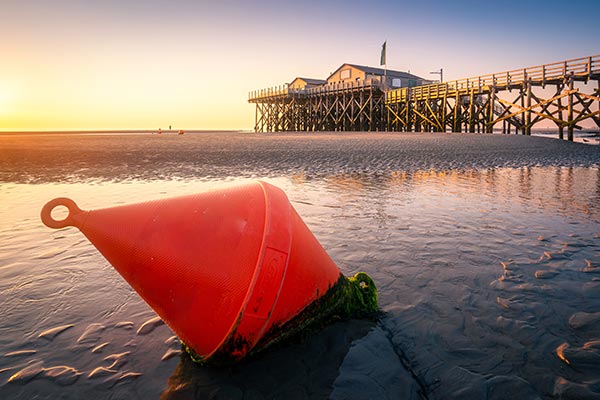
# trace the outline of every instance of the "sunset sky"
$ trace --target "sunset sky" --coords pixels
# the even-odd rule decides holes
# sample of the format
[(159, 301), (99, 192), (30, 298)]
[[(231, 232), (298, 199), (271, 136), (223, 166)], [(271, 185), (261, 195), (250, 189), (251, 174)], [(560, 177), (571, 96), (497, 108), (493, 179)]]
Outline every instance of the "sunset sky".
[(428, 73), (443, 67), (445, 81), (592, 55), (600, 53), (599, 31), (600, 1), (596, 0), (522, 0), (514, 1), (446, 0), (348, 1), (224, 0), (219, 1), (185, 0), (158, 1), (106, 0), (101, 1), (69, 0), (0, 0), (0, 131), (22, 130), (103, 129), (166, 129), (170, 124), (177, 129), (252, 129), (254, 121), (254, 106), (247, 103), (248, 91), (290, 82), (296, 76), (325, 78), (344, 62), (378, 67), (381, 45), (386, 39), (388, 68), (407, 71), (425, 78), (437, 79)]

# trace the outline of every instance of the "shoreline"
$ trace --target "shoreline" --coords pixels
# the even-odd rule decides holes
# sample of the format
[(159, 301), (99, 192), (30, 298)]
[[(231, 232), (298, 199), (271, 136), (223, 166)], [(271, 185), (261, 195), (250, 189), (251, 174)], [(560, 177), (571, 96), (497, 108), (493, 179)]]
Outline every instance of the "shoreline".
[[(157, 133), (159, 129), (125, 129), (121, 130), (117, 129), (111, 129), (109, 130), (28, 130), (4, 131), (0, 130), (0, 135), (14, 136), (25, 135), (84, 135), (89, 134), (93, 135), (102, 134), (142, 134), (146, 133), (153, 134)], [(189, 133), (236, 133), (251, 132), (247, 130), (217, 130), (183, 129), (184, 132)], [(178, 134), (180, 129), (163, 129), (161, 134)]]
[[(408, 132), (386, 131), (295, 131), (269, 132), (256, 132), (252, 130), (216, 130), (194, 129), (182, 129), (185, 134), (237, 134), (265, 136), (277, 135), (288, 136), (304, 135), (309, 136), (319, 136), (334, 135), (338, 136), (373, 135), (406, 135), (410, 136), (421, 135), (433, 135), (437, 134), (448, 135), (505, 136), (527, 136), (519, 134), (504, 134), (498, 130), (490, 134), (486, 133), (458, 132)], [(122, 130), (113, 129), (109, 130), (52, 130), (0, 131), (0, 137), (21, 137), (32, 136), (36, 137), (53, 136), (118, 136), (160, 135), (171, 136), (179, 134), (180, 129), (162, 130), (159, 135), (158, 129), (126, 129)], [(575, 132), (573, 142), (591, 145), (600, 145), (600, 130), (585, 129)], [(552, 129), (538, 129), (532, 131), (531, 137), (541, 137), (559, 140), (558, 132)], [(569, 142), (564, 139), (562, 141)]]

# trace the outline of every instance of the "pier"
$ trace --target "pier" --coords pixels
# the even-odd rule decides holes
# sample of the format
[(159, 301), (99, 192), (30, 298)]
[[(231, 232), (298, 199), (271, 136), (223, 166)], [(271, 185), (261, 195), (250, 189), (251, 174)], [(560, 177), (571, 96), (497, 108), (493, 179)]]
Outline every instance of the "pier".
[(590, 119), (600, 128), (600, 55), (591, 56), (458, 80), (390, 88), (390, 82), (372, 75), (370, 79), (317, 85), (303, 88), (287, 85), (250, 92), (248, 102), (256, 104), (255, 131), (394, 131), (437, 132), (468, 132), (491, 133), (500, 129), (504, 133), (518, 133), (529, 135), (536, 124), (549, 119), (557, 129), (560, 138), (564, 139), (566, 130), (568, 140), (573, 140), (574, 129), (582, 129), (581, 122)]

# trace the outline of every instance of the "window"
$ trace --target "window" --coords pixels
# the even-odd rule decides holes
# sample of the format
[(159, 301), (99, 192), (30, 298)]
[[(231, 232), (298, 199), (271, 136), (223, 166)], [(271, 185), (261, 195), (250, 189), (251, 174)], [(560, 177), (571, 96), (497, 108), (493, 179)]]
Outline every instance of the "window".
[(401, 78), (393, 78), (392, 81), (392, 87), (400, 87), (402, 86), (402, 82)]
[(340, 78), (343, 80), (343, 79), (347, 79), (351, 78), (351, 69), (349, 68), (347, 69), (341, 70), (340, 74)]

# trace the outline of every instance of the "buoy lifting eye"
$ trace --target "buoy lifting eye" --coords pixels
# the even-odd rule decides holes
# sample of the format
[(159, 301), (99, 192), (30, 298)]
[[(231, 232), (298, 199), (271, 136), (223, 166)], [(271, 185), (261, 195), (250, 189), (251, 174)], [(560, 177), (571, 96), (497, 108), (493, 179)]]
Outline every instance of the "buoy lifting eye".
[[(81, 213), (82, 211), (76, 204), (74, 201), (68, 198), (55, 198), (44, 205), (41, 212), (41, 218), (43, 223), (50, 228), (58, 229), (70, 226), (74, 226), (75, 224), (73, 217), (77, 214)], [(57, 207), (62, 207), (67, 207), (68, 212), (67, 216), (61, 220), (54, 219), (51, 212)]]

